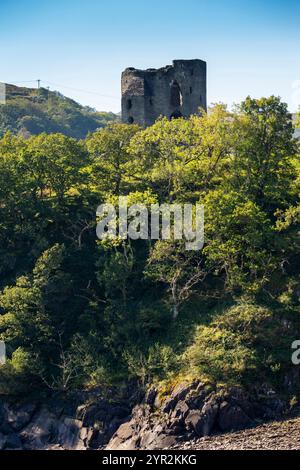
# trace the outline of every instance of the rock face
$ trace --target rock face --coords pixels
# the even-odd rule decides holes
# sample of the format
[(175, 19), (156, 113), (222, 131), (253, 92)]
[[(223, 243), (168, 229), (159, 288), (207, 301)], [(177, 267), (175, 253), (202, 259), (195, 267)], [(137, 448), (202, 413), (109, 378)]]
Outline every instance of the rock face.
[(227, 391), (197, 381), (188, 384), (184, 383), (178, 384), (169, 396), (162, 398), (155, 388), (148, 391), (142, 402), (131, 409), (131, 401), (128, 397), (115, 402), (100, 397), (97, 393), (91, 396), (65, 400), (54, 398), (48, 399), (47, 404), (17, 403), (8, 402), (0, 399), (0, 449), (16, 450), (23, 449), (50, 449), (87, 450), (91, 449), (126, 450), (146, 449), (150, 450), (170, 448), (216, 433), (234, 431), (249, 427), (257, 422), (257, 420), (279, 417), (284, 411), (283, 403), (270, 391), (264, 390), (264, 399), (251, 399), (238, 389)]
[[(144, 449), (153, 450), (173, 447), (181, 442), (210, 435), (216, 432), (239, 430), (255, 424), (257, 419), (262, 419), (271, 408), (263, 404), (252, 402), (238, 390), (233, 390), (226, 392), (200, 382), (195, 382), (191, 384), (180, 384), (176, 386), (170, 396), (163, 401), (157, 396), (156, 390), (151, 389), (145, 398), (144, 403), (135, 407), (130, 418), (120, 426), (106, 447), (107, 450), (123, 450)], [(273, 399), (273, 407), (278, 399)]]
[(97, 399), (79, 406), (76, 402), (63, 402), (51, 399), (46, 405), (38, 404), (22, 404), (10, 403), (0, 400), (0, 450), (39, 449), (59, 449), (76, 450), (97, 449), (103, 447), (109, 440), (115, 431), (129, 414), (130, 408), (116, 404), (112, 404), (102, 399)]
[(219, 426), (222, 431), (229, 431), (241, 429), (251, 425), (251, 419), (247, 415), (242, 408), (236, 405), (231, 405), (227, 402), (223, 402), (219, 410), (218, 423)]

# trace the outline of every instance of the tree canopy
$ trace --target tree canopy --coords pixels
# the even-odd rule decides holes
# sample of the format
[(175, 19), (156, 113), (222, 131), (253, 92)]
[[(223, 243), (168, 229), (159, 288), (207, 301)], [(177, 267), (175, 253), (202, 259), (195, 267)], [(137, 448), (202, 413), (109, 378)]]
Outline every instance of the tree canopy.
[[(0, 339), (7, 343), (8, 362), (0, 368), (0, 393), (17, 393), (24, 391), (77, 388), (124, 382), (134, 379), (142, 385), (190, 374), (211, 380), (245, 385), (263, 381), (280, 390), (284, 388), (284, 378), (291, 368), (290, 354), (291, 340), (298, 335), (300, 323), (300, 240), (300, 180), (299, 147), (293, 135), (293, 122), (285, 104), (275, 97), (256, 100), (249, 97), (232, 111), (218, 103), (207, 112), (184, 119), (159, 119), (153, 126), (143, 129), (133, 125), (115, 123), (91, 133), (83, 140), (59, 133), (42, 133), (25, 138), (8, 132), (0, 140)], [(101, 202), (116, 203), (120, 196), (127, 197), (128, 203), (161, 204), (202, 203), (205, 211), (205, 240), (203, 250), (186, 251), (184, 243), (176, 240), (141, 240), (121, 239), (100, 241), (96, 239), (96, 209)]]

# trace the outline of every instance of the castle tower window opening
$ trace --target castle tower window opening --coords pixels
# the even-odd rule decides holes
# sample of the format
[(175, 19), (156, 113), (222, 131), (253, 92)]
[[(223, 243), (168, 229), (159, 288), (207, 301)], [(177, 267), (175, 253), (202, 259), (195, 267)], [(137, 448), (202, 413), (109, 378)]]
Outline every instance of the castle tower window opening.
[(175, 80), (171, 83), (170, 98), (170, 103), (172, 107), (181, 107), (182, 105), (182, 95), (180, 87), (177, 81)]

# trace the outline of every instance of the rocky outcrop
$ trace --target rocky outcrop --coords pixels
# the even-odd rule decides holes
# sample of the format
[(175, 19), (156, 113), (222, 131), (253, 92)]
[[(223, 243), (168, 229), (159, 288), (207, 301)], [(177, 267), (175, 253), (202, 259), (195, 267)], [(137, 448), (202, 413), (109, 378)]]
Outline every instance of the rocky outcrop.
[(284, 408), (282, 402), (276, 397), (271, 394), (264, 394), (263, 398), (250, 401), (247, 396), (237, 389), (225, 391), (197, 381), (190, 384), (180, 384), (176, 386), (170, 396), (162, 400), (155, 389), (151, 389), (144, 399), (144, 403), (135, 407), (130, 418), (120, 426), (106, 447), (107, 450), (124, 450), (145, 449), (152, 450), (175, 447), (179, 443), (221, 432), (233, 431), (246, 428), (256, 424), (261, 420), (280, 415)]
[[(222, 432), (228, 432), (246, 428), (256, 424), (260, 420), (273, 419), (282, 415), (285, 408), (281, 400), (271, 390), (264, 388), (251, 395), (251, 399), (239, 389), (224, 390), (198, 381), (191, 383), (179, 383), (169, 395), (162, 397), (154, 387), (148, 392), (140, 404), (133, 406), (138, 397), (131, 400), (129, 396), (115, 401), (99, 397), (100, 393), (96, 391), (90, 396), (68, 397), (68, 400), (56, 397), (49, 398), (46, 405), (39, 403), (16, 403), (0, 400), (0, 450), (5, 449), (17, 450), (22, 449), (50, 449), (87, 450), (92, 449), (125, 450), (146, 449), (150, 450), (172, 448), (190, 441)], [(117, 393), (113, 391), (110, 396), (116, 397)]]
[(97, 399), (78, 406), (76, 401), (66, 402), (56, 399), (50, 399), (47, 405), (26, 403), (20, 404), (0, 401), (0, 450), (5, 449), (10, 450), (51, 449), (83, 450), (100, 448), (105, 445), (129, 413), (130, 409), (123, 405), (111, 403), (107, 400)]

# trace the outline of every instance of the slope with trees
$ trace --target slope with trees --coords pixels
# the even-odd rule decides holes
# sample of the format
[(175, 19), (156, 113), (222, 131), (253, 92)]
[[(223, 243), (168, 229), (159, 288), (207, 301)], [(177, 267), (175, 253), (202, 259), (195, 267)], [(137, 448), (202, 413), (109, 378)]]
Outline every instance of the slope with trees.
[(74, 138), (81, 139), (85, 138), (89, 132), (94, 132), (95, 130), (104, 126), (109, 122), (118, 121), (118, 116), (112, 113), (103, 112), (99, 112), (87, 106), (83, 106), (59, 93), (44, 88), (34, 89), (10, 85), (6, 85), (6, 103), (0, 105), (0, 136), (2, 136), (8, 131), (26, 137), (44, 132), (48, 134), (53, 133), (61, 133)]
[[(296, 384), (289, 392), (285, 386), (287, 378), (294, 370), (291, 358), (291, 344), (300, 334), (299, 149), (294, 136), (292, 119), (285, 104), (275, 97), (256, 100), (248, 98), (231, 113), (222, 105), (215, 105), (208, 114), (170, 121), (163, 118), (147, 129), (125, 124), (111, 124), (91, 134), (82, 142), (59, 134), (33, 136), (28, 139), (8, 133), (0, 140), (0, 279), (2, 292), (0, 296), (0, 339), (7, 343), (8, 361), (0, 370), (0, 393), (13, 394), (36, 391), (81, 389), (133, 382), (144, 389), (154, 383), (166, 388), (181, 378), (201, 380), (250, 388), (266, 384), (290, 399), (300, 394)], [(132, 240), (96, 241), (96, 208), (102, 202), (116, 202), (120, 195), (127, 196), (130, 203), (203, 203), (205, 207), (205, 244), (203, 250), (187, 252), (181, 242)]]

